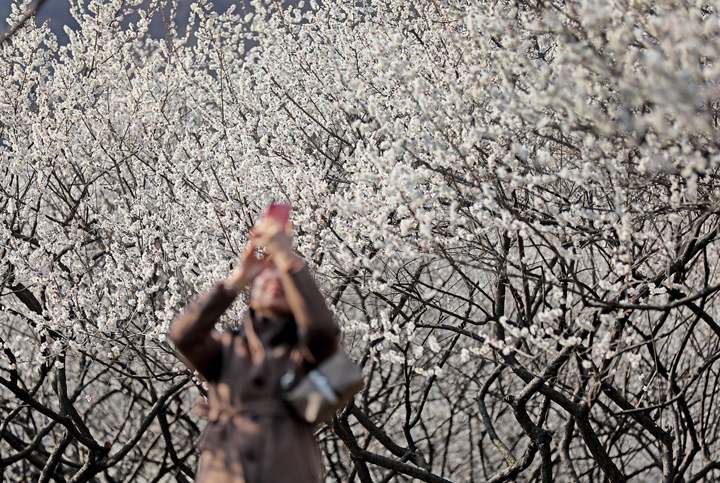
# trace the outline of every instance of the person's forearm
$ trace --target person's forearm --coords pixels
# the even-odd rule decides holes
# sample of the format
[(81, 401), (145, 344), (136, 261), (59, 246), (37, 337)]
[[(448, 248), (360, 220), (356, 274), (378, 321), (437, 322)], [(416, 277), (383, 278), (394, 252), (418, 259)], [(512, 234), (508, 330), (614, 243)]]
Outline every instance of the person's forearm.
[(235, 293), (235, 296), (240, 293), (248, 290), (251, 283), (251, 281), (248, 277), (243, 264), (245, 262), (241, 262), (241, 264), (222, 282), (229, 291)]
[(283, 255), (276, 260), (283, 282), (283, 286), (288, 303), (296, 320), (301, 337), (317, 362), (321, 361), (337, 350), (339, 330), (326, 303), (324, 298), (306, 264), (295, 255)]
[(212, 288), (189, 305), (172, 323), (169, 334), (170, 339), (181, 352), (203, 343), (208, 337), (218, 319), (227, 309), (237, 297), (238, 290), (226, 281), (219, 281), (214, 284)]

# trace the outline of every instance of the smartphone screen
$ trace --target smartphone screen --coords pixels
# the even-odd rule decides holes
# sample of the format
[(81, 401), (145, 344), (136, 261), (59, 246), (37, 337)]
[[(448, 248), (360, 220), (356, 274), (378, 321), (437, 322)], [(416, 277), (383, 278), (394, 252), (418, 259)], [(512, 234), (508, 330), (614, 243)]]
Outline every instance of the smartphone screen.
[(277, 221), (284, 226), (288, 222), (291, 209), (291, 207), (289, 204), (272, 202), (266, 212), (266, 216), (273, 218)]

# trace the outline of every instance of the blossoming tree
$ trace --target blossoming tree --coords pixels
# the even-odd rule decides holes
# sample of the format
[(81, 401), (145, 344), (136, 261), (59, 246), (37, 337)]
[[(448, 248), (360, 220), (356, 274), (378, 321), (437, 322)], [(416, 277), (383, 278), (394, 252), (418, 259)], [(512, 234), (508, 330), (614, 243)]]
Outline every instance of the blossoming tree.
[[(309, 2), (295, 5), (259, 1), (218, 15), (207, 0), (195, 1), (186, 31), (173, 26), (173, 1), (71, 1), (78, 26), (60, 46), (47, 27), (30, 19), (0, 46), (0, 471), (11, 481), (132, 481), (191, 480), (195, 466), (194, 442), (203, 424), (191, 412), (193, 401), (204, 394), (203, 383), (181, 365), (165, 336), (172, 318), (194, 296), (228, 273), (256, 217), (271, 198), (293, 203), (297, 249), (315, 269), (343, 331), (345, 348), (365, 367), (365, 390), (329, 424), (318, 429), (329, 481), (627, 481), (700, 482), (720, 476), (720, 314), (714, 304), (720, 287), (718, 141), (720, 58), (718, 10), (711, 2), (550, 0)], [(147, 35), (150, 20), (165, 15), (169, 27), (161, 40)], [(240, 301), (219, 322), (232, 325), (244, 307)], [(16, 2), (9, 23), (21, 20), (29, 2)]]

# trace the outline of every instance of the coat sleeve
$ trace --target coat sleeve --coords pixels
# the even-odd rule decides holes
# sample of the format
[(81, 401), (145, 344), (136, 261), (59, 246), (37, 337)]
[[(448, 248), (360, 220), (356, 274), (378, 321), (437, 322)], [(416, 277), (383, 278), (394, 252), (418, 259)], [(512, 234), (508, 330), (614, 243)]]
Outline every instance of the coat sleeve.
[(222, 362), (222, 349), (221, 334), (213, 328), (219, 318), (232, 303), (237, 296), (237, 293), (229, 289), (221, 281), (216, 283), (209, 291), (203, 294), (185, 308), (175, 319), (171, 325), (169, 333), (169, 338), (183, 357), (187, 365), (196, 370), (208, 381), (213, 381), (219, 379)]
[(339, 329), (306, 263), (303, 263), (301, 268), (282, 273), (283, 285), (287, 300), (297, 324), (301, 341), (309, 351), (313, 363), (319, 363), (334, 353), (338, 349)]

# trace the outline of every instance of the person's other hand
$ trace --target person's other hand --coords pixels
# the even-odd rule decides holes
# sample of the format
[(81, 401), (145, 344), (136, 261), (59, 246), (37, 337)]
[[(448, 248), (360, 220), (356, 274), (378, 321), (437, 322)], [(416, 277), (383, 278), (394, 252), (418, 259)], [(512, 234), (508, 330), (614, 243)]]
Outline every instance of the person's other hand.
[(252, 238), (247, 244), (243, 252), (239, 258), (239, 263), (228, 278), (228, 284), (230, 288), (238, 292), (247, 288), (258, 275), (271, 264), (266, 258), (259, 258), (256, 254), (256, 242)]

